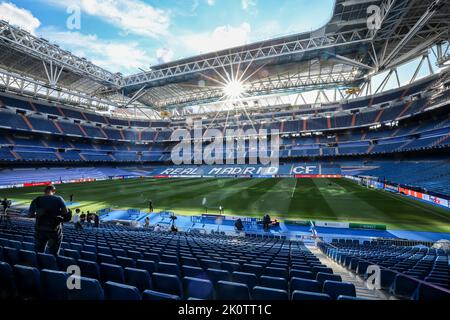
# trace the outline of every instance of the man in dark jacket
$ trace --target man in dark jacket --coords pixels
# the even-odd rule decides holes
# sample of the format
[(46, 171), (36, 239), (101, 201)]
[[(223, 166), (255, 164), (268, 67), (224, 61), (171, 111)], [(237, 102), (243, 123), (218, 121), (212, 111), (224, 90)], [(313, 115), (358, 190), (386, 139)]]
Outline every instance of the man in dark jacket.
[(44, 252), (47, 244), (49, 247), (49, 252), (54, 255), (57, 255), (63, 238), (62, 223), (70, 221), (72, 216), (70, 211), (68, 210), (62, 197), (55, 196), (56, 188), (52, 185), (45, 187), (45, 194), (34, 199), (31, 204), (29, 210), (30, 216), (36, 217), (35, 232), (35, 250), (38, 252)]
[(100, 222), (98, 214), (94, 214), (94, 224), (95, 228), (99, 228), (99, 220)]

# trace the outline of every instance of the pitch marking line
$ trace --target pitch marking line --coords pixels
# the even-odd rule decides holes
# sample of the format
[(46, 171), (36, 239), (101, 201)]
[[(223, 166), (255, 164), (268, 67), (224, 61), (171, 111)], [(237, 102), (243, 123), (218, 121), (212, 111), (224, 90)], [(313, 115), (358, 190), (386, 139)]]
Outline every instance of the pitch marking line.
[(293, 190), (292, 189), (291, 200), (294, 196), (294, 195), (297, 185), (298, 179), (294, 179), (296, 180)]

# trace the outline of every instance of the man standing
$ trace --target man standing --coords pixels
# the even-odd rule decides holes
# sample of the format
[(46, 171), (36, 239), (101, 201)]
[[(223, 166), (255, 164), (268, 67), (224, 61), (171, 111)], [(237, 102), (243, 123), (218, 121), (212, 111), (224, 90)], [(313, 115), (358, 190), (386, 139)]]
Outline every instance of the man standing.
[(62, 197), (55, 196), (56, 188), (52, 185), (45, 187), (44, 195), (38, 197), (32, 201), (29, 210), (30, 215), (36, 217), (35, 232), (35, 250), (38, 252), (44, 252), (47, 244), (48, 244), (50, 254), (57, 255), (59, 251), (63, 236), (62, 225), (63, 222), (67, 222), (71, 220), (71, 212), (68, 210)]
[(149, 203), (149, 212), (152, 213), (153, 213), (154, 210), (152, 200), (150, 200)]
[(1, 201), (1, 205), (3, 209), (3, 211), (0, 215), (0, 225), (3, 225), (4, 222), (5, 227), (6, 227), (10, 228), (12, 225), (7, 210), (11, 205), (11, 201), (6, 198)]
[(75, 215), (73, 217), (72, 222), (73, 222), (75, 226), (75, 230), (78, 231), (82, 231), (83, 229), (83, 228), (80, 221), (80, 212), (81, 212), (79, 208), (78, 207), (75, 211)]
[(94, 224), (95, 228), (99, 228), (99, 223), (100, 219), (99, 221), (99, 216), (98, 214), (94, 214)]

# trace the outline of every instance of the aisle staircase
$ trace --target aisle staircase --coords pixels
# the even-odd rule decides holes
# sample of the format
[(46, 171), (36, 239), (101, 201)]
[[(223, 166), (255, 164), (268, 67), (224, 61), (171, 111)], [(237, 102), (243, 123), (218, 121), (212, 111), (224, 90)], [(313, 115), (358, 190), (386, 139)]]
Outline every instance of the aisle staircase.
[(313, 246), (308, 246), (308, 248), (320, 261), (322, 263), (333, 270), (333, 273), (341, 276), (343, 282), (347, 282), (355, 284), (356, 293), (357, 297), (372, 300), (398, 300), (386, 292), (381, 290), (372, 290), (366, 287), (366, 283), (361, 277), (351, 272), (340, 265), (321, 252), (317, 247)]

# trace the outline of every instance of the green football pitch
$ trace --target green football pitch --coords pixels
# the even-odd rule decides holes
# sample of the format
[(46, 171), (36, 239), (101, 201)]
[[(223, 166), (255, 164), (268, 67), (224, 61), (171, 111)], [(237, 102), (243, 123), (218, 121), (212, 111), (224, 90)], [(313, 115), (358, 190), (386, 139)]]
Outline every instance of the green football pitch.
[[(186, 179), (138, 179), (105, 181), (77, 184), (57, 185), (58, 193), (68, 201), (70, 193), (74, 195), (74, 200), (82, 210), (95, 211), (104, 208), (115, 208), (119, 209), (136, 208), (148, 211), (148, 201), (152, 199), (155, 211), (170, 210), (177, 214), (194, 215), (205, 213), (205, 207), (209, 208), (208, 213), (218, 213), (218, 207), (223, 206), (226, 215), (254, 216), (261, 217), (265, 213), (282, 220), (289, 219), (335, 221), (362, 223), (385, 224), (391, 229), (442, 232), (450, 232), (450, 210), (438, 207), (383, 191), (371, 190), (345, 179)], [(35, 197), (42, 193), (42, 187), (17, 189), (0, 190), (0, 198), (5, 196), (25, 206)]]

